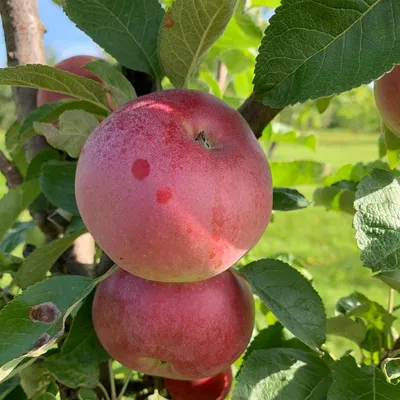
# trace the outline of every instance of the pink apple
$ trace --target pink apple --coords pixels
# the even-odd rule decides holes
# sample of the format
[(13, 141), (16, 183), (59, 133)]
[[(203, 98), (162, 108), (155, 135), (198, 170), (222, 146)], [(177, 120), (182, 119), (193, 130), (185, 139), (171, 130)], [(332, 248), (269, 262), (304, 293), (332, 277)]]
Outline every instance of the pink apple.
[(255, 245), (262, 235), (270, 219), (272, 200), (271, 176), (267, 159), (248, 125), (238, 112), (211, 95), (196, 91), (182, 90), (165, 90), (141, 97), (112, 113), (89, 137), (80, 156), (76, 178), (76, 198), (81, 215), (89, 231), (104, 250), (119, 266), (142, 278), (166, 282), (190, 282), (209, 278), (227, 269)]
[(190, 381), (184, 380), (166, 379), (164, 380), (166, 388), (173, 400), (224, 400), (227, 396), (230, 390), (232, 382), (232, 372), (230, 367), (229, 369), (214, 376), (206, 378)]
[(167, 283), (144, 280), (121, 269), (101, 283), (97, 289), (93, 305), (93, 323), (98, 338), (110, 355), (126, 367), (147, 374), (182, 380), (193, 380), (212, 376), (226, 370), (241, 354), (246, 348), (251, 337), (254, 323), (254, 304), (251, 288), (245, 279), (229, 270), (207, 280), (191, 283)]
[[(98, 59), (97, 57), (85, 55), (77, 55), (79, 56), (74, 56), (61, 61), (54, 66), (55, 68), (97, 81), (98, 82), (102, 81), (94, 74), (88, 70), (84, 68), (84, 65), (94, 60)], [(65, 99), (71, 98), (73, 97), (63, 94), (54, 92), (50, 92), (42, 89), (37, 90), (37, 108), (43, 105), (52, 102), (56, 102)]]
[(381, 78), (375, 82), (374, 87), (375, 99), (376, 105), (381, 115), (383, 120), (390, 129), (398, 136), (400, 136), (400, 67), (396, 66), (392, 71), (386, 74)]

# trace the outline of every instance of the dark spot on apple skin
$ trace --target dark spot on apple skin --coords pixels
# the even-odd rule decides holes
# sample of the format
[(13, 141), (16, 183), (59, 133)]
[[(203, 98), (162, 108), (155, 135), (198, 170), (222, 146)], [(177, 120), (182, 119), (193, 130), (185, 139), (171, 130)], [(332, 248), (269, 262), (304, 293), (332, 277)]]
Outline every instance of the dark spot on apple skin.
[(136, 179), (141, 180), (143, 180), (150, 175), (150, 165), (148, 161), (144, 159), (137, 159), (133, 164), (131, 170)]
[(57, 306), (51, 302), (46, 302), (31, 307), (28, 312), (29, 318), (34, 322), (50, 323), (54, 323), (60, 317), (61, 313)]
[(162, 204), (166, 204), (173, 196), (172, 191), (170, 188), (166, 187), (167, 188), (161, 188), (157, 190), (156, 195), (157, 203)]

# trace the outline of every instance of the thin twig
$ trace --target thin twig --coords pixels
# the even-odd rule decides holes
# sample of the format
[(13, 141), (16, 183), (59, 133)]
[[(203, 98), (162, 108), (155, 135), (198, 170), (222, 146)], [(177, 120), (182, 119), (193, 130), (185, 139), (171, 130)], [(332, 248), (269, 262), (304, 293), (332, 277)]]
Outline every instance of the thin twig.
[(109, 371), (109, 375), (111, 391), (111, 400), (117, 400), (115, 383), (113, 370), (112, 367), (112, 360), (111, 358), (108, 362)]
[(273, 108), (265, 105), (261, 102), (257, 100), (256, 96), (254, 93), (248, 97), (248, 98), (242, 105), (238, 110), (250, 126), (253, 131), (256, 138), (260, 138), (264, 129), (274, 118), (283, 108)]
[(104, 386), (100, 381), (97, 385), (98, 388), (100, 388), (104, 395), (106, 400), (110, 400), (110, 398), (107, 391)]
[(389, 289), (388, 306), (388, 311), (390, 314), (393, 313), (394, 303), (394, 298), (395, 292), (393, 288), (391, 288)]
[(123, 396), (124, 395), (130, 381), (133, 375), (133, 371), (130, 371), (126, 378), (125, 379), (123, 386), (117, 398), (117, 400), (121, 400)]
[(10, 161), (7, 159), (3, 152), (0, 151), (0, 170), (1, 172), (5, 177), (7, 181), (7, 185), (10, 189), (19, 185), (23, 182), (23, 178), (16, 166)]

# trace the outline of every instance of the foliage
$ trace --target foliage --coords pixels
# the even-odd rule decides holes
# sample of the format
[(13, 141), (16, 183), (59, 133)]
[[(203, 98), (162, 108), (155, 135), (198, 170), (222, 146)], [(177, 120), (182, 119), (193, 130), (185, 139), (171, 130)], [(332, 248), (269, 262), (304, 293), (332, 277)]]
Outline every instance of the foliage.
[[(273, 244), (257, 246), (235, 266), (251, 285), (256, 301), (256, 322), (252, 343), (235, 364), (238, 370), (231, 400), (306, 399), (349, 400), (360, 397), (398, 399), (400, 372), (399, 336), (394, 315), (393, 292), (400, 292), (399, 235), (399, 138), (385, 126), (374, 161), (357, 157), (363, 146), (360, 142), (344, 165), (343, 153), (333, 170), (319, 154), (317, 137), (308, 129), (344, 127), (362, 133), (376, 134), (380, 125), (369, 84), (400, 62), (400, 7), (398, 1), (318, 1), (286, 0), (281, 3), (275, 0), (164, 1), (162, 5), (156, 0), (57, 0), (70, 19), (118, 62), (95, 61), (84, 66), (102, 79), (103, 84), (43, 65), (29, 65), (0, 69), (0, 128), (7, 126), (4, 152), (22, 173), (24, 183), (8, 191), (0, 200), (0, 400), (14, 398), (55, 399), (65, 387), (74, 388), (78, 399), (95, 399), (103, 389), (100, 365), (110, 365), (112, 400), (116, 400), (115, 385), (133, 395), (155, 399), (169, 397), (161, 383), (112, 363), (95, 335), (90, 313), (95, 286), (109, 275), (96, 276), (99, 256), (89, 267), (88, 276), (75, 276), (59, 266), (68, 263), (68, 250), (86, 231), (75, 200), (75, 174), (77, 161), (88, 136), (113, 110), (136, 97), (136, 82), (125, 70), (138, 72), (151, 81), (154, 89), (184, 87), (210, 92), (237, 109), (253, 91), (265, 105), (286, 108), (264, 130), (259, 142), (269, 157), (274, 184), (272, 225), (268, 231), (283, 235), (278, 254), (272, 255)], [(306, 215), (302, 223), (312, 230), (309, 216), (326, 213), (314, 206), (321, 206), (333, 212), (345, 231), (353, 223), (361, 263), (375, 273), (375, 281), (387, 286), (389, 305), (386, 310), (372, 290), (367, 298), (350, 279), (354, 265), (337, 266), (341, 274), (357, 288), (338, 299), (342, 292), (331, 287), (330, 302), (337, 298), (335, 315), (325, 308), (311, 270), (313, 259), (310, 254), (290, 254), (288, 242), (304, 240), (295, 223), (299, 215)], [(10, 96), (10, 85), (46, 89), (73, 97), (68, 100), (47, 104), (34, 111), (20, 124), (15, 122), (15, 109)], [(27, 161), (23, 149), (28, 139), (37, 133), (44, 136), (51, 146)], [(56, 234), (49, 242), (28, 215), (28, 208), (32, 214), (46, 212)], [(335, 256), (318, 235), (328, 236), (330, 227), (325, 225), (313, 238), (327, 258)], [(330, 354), (330, 338), (346, 338), (342, 354)], [(331, 271), (318, 271), (330, 287)], [(280, 151), (291, 154), (276, 158)]]

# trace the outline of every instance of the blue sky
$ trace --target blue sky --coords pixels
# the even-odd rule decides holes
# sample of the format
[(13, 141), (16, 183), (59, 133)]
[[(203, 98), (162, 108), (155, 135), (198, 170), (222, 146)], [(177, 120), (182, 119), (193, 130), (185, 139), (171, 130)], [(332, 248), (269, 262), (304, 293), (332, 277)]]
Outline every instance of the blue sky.
[[(102, 50), (86, 35), (81, 31), (67, 18), (62, 9), (50, 0), (38, 0), (39, 12), (41, 20), (47, 29), (44, 39), (44, 44), (52, 49), (57, 56), (57, 61), (77, 54), (98, 55), (102, 55)], [(6, 53), (3, 33), (1, 31), (0, 52), (0, 66), (3, 67), (6, 65)]]

